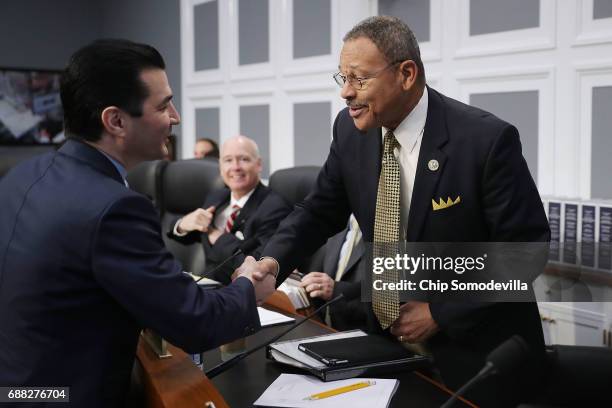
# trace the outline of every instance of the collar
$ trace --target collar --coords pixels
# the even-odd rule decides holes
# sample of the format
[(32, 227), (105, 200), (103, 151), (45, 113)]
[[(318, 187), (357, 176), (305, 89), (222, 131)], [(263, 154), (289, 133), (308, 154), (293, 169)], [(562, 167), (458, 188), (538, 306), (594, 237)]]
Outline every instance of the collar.
[(229, 206), (232, 207), (237, 204), (240, 208), (243, 208), (253, 193), (255, 191), (256, 187), (243, 196), (239, 199), (235, 199), (232, 192), (231, 194), (230, 192), (230, 197), (231, 197)]
[(121, 183), (125, 184), (125, 180), (119, 172), (118, 168), (114, 165), (112, 161), (98, 149), (75, 136), (73, 136), (68, 138), (62, 146), (58, 149), (58, 153), (71, 157), (89, 166)]
[[(428, 90), (425, 86), (422, 97), (414, 108), (408, 115), (397, 127), (393, 132), (401, 147), (407, 148), (411, 153), (415, 146), (419, 137), (422, 133), (425, 126), (427, 116), (428, 104)], [(389, 129), (382, 127), (382, 138), (386, 134)]]
[(125, 182), (127, 178), (127, 171), (124, 166), (115, 159), (109, 155), (105, 152), (99, 149), (96, 149), (101, 153), (107, 158), (108, 158), (115, 167)]

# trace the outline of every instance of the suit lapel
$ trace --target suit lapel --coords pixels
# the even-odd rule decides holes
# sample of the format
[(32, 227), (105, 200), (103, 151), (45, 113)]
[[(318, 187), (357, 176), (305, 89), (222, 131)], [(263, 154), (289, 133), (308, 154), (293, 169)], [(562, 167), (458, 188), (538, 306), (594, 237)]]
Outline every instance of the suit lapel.
[(346, 228), (343, 232), (334, 236), (326, 243), (324, 263), (323, 264), (323, 270), (333, 279), (335, 279), (337, 269), (337, 265), (339, 260), (339, 254), (346, 236), (347, 230)]
[(356, 135), (360, 141), (360, 182), (362, 189), (361, 207), (364, 211), (358, 221), (363, 234), (363, 239), (369, 242), (373, 242), (375, 213), (379, 178), (381, 170), (382, 146), (381, 128), (376, 128), (368, 131), (366, 134), (360, 133)]
[[(333, 279), (335, 279), (341, 249), (348, 233), (348, 229), (344, 229), (343, 232), (333, 237), (327, 242), (323, 267), (325, 272)], [(362, 238), (353, 249), (344, 271), (343, 277), (351, 273), (351, 268), (359, 261), (365, 250)]]
[(208, 194), (208, 195), (203, 206), (204, 210), (205, 209), (211, 206), (215, 206), (215, 214), (219, 214), (219, 211), (223, 209), (230, 201), (230, 190), (226, 187), (223, 188), (218, 190), (215, 190)]
[(363, 244), (363, 240), (360, 240), (353, 249), (350, 257), (348, 262), (343, 276), (347, 276), (353, 272), (352, 267), (360, 260), (364, 253), (365, 249)]
[[(407, 241), (418, 241), (427, 216), (430, 211), (432, 198), (441, 176), (444, 171), (447, 158), (446, 154), (439, 148), (448, 141), (448, 136), (444, 106), (439, 94), (435, 91), (428, 87), (429, 95), (427, 117), (418, 160), (414, 186), (412, 194), (408, 222)], [(437, 161), (438, 165), (437, 170), (430, 170), (429, 163), (433, 160)]]
[(264, 199), (267, 194), (267, 189), (263, 184), (259, 183), (256, 187), (252, 194), (247, 201), (244, 206), (240, 211), (235, 221), (231, 232), (235, 232), (242, 229), (242, 226), (250, 216), (250, 215), (256, 211), (259, 206), (260, 202)]

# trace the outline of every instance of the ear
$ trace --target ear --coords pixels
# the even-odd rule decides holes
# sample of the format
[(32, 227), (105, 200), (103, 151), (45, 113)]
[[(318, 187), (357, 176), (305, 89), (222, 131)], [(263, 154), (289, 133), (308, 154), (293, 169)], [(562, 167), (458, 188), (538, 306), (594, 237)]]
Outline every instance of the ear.
[(404, 90), (410, 90), (417, 81), (418, 73), (419, 75), (419, 70), (416, 64), (413, 60), (406, 60), (401, 63), (399, 67), (399, 72), (400, 70), (401, 76), (402, 86)]
[(111, 106), (104, 109), (101, 114), (101, 121), (103, 125), (105, 131), (110, 134), (116, 136), (123, 136), (125, 135), (127, 123), (125, 114), (119, 107)]

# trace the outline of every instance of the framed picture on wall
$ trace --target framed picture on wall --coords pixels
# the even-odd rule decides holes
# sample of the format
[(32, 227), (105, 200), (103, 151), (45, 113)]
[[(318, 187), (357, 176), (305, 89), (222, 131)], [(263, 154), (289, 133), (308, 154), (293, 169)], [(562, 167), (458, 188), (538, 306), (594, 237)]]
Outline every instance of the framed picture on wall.
[(0, 145), (27, 145), (58, 144), (64, 140), (63, 121), (63, 113), (60, 96), (60, 71), (32, 69), (0, 68)]

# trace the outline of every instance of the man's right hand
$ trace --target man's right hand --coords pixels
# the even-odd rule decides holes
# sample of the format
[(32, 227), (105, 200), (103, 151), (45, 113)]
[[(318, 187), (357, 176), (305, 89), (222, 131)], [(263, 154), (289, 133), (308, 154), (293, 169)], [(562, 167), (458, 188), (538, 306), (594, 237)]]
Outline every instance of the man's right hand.
[(180, 222), (177, 229), (179, 233), (188, 233), (194, 231), (207, 232), (210, 225), (213, 219), (215, 210), (215, 206), (211, 206), (206, 209), (199, 208), (183, 217)]
[[(271, 258), (265, 257), (258, 261), (253, 264), (248, 264), (249, 271), (254, 279), (260, 281), (266, 279), (270, 274), (275, 280), (279, 271), (278, 263)], [(232, 275), (232, 280), (239, 276), (243, 269), (247, 267), (244, 262)]]
[(234, 279), (242, 276), (250, 280), (254, 286), (256, 298), (258, 305), (262, 304), (264, 300), (274, 292), (276, 280), (273, 274), (267, 274), (262, 280), (255, 279), (254, 275), (254, 271), (257, 270), (258, 263), (252, 256), (247, 256), (242, 264), (235, 272), (233, 276)]

